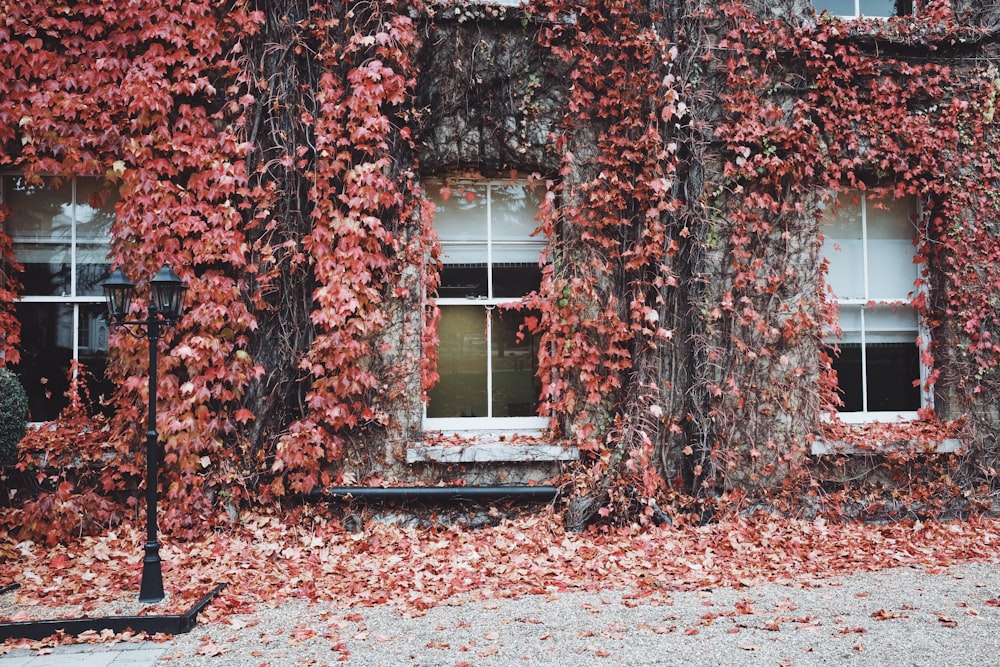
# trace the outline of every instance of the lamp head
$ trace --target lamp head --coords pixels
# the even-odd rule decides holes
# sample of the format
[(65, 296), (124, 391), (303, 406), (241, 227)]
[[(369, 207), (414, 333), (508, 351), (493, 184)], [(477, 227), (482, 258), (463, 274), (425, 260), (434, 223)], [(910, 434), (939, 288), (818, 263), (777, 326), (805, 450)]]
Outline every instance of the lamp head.
[(124, 321), (128, 313), (131, 300), (135, 285), (129, 281), (121, 269), (116, 269), (102, 285), (107, 304), (108, 313), (112, 321), (119, 322)]
[(151, 303), (155, 310), (167, 320), (178, 320), (183, 310), (183, 302), (186, 286), (174, 272), (168, 264), (164, 264), (150, 282), (151, 290)]

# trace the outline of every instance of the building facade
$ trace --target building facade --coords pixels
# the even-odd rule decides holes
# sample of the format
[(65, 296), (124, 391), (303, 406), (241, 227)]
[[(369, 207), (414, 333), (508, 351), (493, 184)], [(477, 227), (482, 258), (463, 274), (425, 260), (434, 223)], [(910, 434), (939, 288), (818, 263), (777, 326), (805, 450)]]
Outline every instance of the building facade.
[(1000, 9), (963, 1), (736, 2), (318, 3), (287, 1), (223, 11), (212, 2), (114, 15), (81, 2), (62, 18), (14, 6), (0, 42), (8, 82), (0, 90), (2, 235), (6, 246), (6, 358), (28, 388), (34, 422), (56, 418), (74, 358), (94, 375), (91, 397), (117, 404), (120, 421), (136, 423), (143, 370), (140, 344), (108, 335), (99, 284), (112, 267), (125, 267), (141, 282), (165, 260), (190, 284), (188, 313), (166, 343), (162, 414), (165, 449), (216, 486), (261, 484), (277, 495), (336, 483), (536, 482), (578, 467), (577, 489), (605, 502), (610, 492), (649, 498), (667, 489), (706, 493), (775, 488), (808, 463), (817, 442), (837, 442), (845, 425), (892, 424), (878, 437), (903, 441), (932, 423), (941, 442), (960, 433), (973, 456), (993, 456), (1000, 332), (992, 300), (1000, 207), (994, 193), (997, 140), (992, 121), (1000, 78), (992, 61)]

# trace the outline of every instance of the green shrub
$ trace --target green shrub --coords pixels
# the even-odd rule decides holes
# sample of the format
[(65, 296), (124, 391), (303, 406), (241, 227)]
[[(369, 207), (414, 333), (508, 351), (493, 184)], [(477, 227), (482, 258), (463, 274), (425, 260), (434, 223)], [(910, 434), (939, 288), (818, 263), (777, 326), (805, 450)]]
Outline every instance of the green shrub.
[(0, 368), (0, 465), (12, 465), (16, 460), (16, 452), (17, 446), (26, 433), (28, 406), (27, 396), (19, 380), (15, 374), (6, 369)]

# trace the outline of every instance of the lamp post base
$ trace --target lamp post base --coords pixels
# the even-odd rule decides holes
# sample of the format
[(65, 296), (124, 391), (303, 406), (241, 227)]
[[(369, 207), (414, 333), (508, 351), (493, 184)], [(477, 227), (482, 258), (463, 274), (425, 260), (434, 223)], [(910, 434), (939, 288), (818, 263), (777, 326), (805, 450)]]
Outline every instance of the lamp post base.
[(160, 602), (164, 597), (164, 593), (162, 577), (161, 560), (158, 552), (159, 546), (157, 542), (147, 542), (145, 546), (145, 556), (143, 560), (143, 567), (139, 597), (139, 602), (146, 603)]

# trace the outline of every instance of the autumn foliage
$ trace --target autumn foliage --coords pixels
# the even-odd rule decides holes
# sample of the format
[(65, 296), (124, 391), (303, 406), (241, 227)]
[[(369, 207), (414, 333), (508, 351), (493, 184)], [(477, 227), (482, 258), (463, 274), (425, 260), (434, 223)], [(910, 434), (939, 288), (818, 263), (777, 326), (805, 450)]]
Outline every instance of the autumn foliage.
[[(663, 517), (663, 508), (786, 502), (787, 498), (855, 493), (848, 483), (815, 480), (807, 448), (824, 430), (819, 417), (837, 403), (830, 364), (818, 354), (823, 328), (833, 324), (819, 269), (817, 203), (849, 188), (912, 195), (921, 202), (919, 257), (931, 288), (915, 300), (933, 335), (927, 358), (946, 428), (960, 424), (964, 448), (921, 469), (931, 479), (948, 478), (947, 498), (988, 495), (993, 478), (1000, 323), (988, 295), (998, 282), (995, 107), (1000, 75), (985, 55), (992, 39), (939, 0), (912, 16), (875, 24), (823, 17), (798, 23), (771, 18), (754, 3), (642, 3), (535, 1), (526, 8), (473, 16), (472, 21), (514, 20), (566, 80), (558, 120), (545, 134), (546, 165), (503, 164), (536, 174), (550, 189), (539, 223), (547, 242), (542, 288), (529, 300), (539, 310), (544, 413), (552, 417), (553, 435), (578, 446), (583, 460), (567, 485), (582, 502), (571, 508), (581, 524), (598, 515)], [(429, 206), (420, 190), (420, 146), (435, 127), (415, 102), (430, 34), (462, 24), (444, 8), (399, 1), (356, 3), (253, 2), (0, 3), (0, 166), (34, 182), (90, 175), (118, 194), (111, 262), (143, 283), (167, 260), (188, 285), (188, 310), (161, 342), (158, 426), (164, 450), (162, 526), (184, 537), (230, 516), (225, 510), (345, 481), (397, 474), (422, 391), (434, 381), (437, 254)], [(109, 372), (121, 387), (112, 421), (91, 423), (78, 411), (38, 433), (32, 452), (59, 451), (69, 434), (87, 432), (85, 461), (114, 461), (95, 484), (66, 478), (26, 509), (36, 522), (76, 486), (96, 489), (82, 513), (100, 525), (117, 520), (106, 498), (134, 491), (135, 446), (146, 402), (145, 343), (117, 333)], [(18, 326), (12, 307), (20, 288), (11, 238), (0, 230), (0, 351), (6, 364), (17, 362)], [(39, 529), (78, 533), (82, 526), (68, 522)], [(924, 466), (923, 451), (901, 462)]]
[[(190, 542), (163, 545), (164, 576), (171, 598), (145, 613), (182, 613), (220, 582), (229, 584), (198, 619), (226, 623), (232, 616), (293, 599), (306, 599), (342, 609), (390, 604), (407, 616), (421, 615), (433, 607), (465, 600), (558, 594), (577, 591), (624, 590), (627, 605), (669, 604), (672, 591), (748, 586), (775, 581), (810, 586), (823, 578), (895, 567), (916, 567), (936, 571), (959, 562), (996, 560), (997, 521), (980, 519), (954, 524), (908, 522), (879, 526), (752, 517), (728, 520), (705, 526), (668, 527), (568, 533), (557, 516), (544, 513), (473, 531), (452, 528), (420, 529), (378, 523), (354, 533), (326, 515), (306, 510), (283, 516), (251, 513), (243, 524), (228, 531), (212, 531)], [(140, 568), (121, 566), (135, 560), (141, 532), (129, 524), (99, 536), (85, 537), (80, 544), (52, 548), (0, 538), (0, 577), (22, 576), (31, 583), (16, 593), (25, 609), (41, 605), (81, 605), (85, 613), (100, 602), (134, 596)]]

